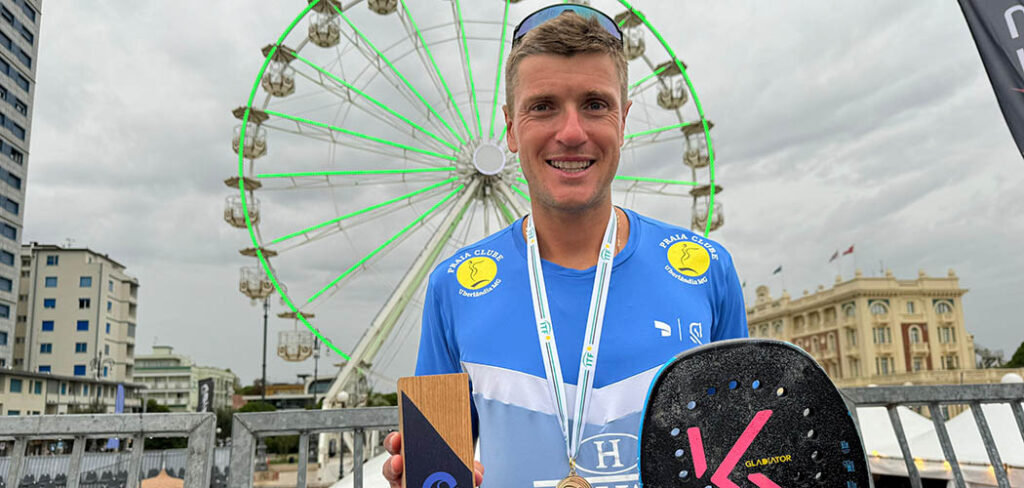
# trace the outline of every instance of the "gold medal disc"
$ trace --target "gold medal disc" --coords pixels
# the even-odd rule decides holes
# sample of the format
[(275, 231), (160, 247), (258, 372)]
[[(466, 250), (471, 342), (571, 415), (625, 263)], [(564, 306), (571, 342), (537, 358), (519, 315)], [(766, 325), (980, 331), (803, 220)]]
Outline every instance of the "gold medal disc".
[(556, 488), (591, 488), (590, 483), (584, 478), (575, 474), (571, 474), (561, 480), (556, 486)]

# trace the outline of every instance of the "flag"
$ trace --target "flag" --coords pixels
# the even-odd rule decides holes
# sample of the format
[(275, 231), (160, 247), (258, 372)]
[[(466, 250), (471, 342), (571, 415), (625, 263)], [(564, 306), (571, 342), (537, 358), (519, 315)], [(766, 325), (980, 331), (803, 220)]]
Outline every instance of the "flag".
[(839, 257), (839, 253), (838, 250), (836, 250), (829, 260), (829, 263), (833, 262), (835, 260)]
[(848, 249), (843, 252), (842, 255), (846, 255), (851, 254), (854, 252), (854, 245), (851, 245)]
[(1024, 154), (1024, 48), (1021, 47), (1019, 37), (1024, 28), (1024, 7), (1019, 0), (958, 0), (988, 76), (1004, 118), (1019, 150)]
[(775, 269), (772, 273), (774, 275), (779, 273), (782, 272), (782, 266), (780, 265), (779, 267)]

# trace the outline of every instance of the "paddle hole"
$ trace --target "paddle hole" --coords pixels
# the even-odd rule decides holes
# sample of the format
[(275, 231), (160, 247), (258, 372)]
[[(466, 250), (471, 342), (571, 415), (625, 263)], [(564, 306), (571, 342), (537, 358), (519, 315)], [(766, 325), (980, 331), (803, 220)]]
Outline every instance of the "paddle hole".
[(804, 478), (803, 472), (798, 471), (794, 472), (793, 477), (794, 481), (802, 481)]
[(819, 451), (813, 451), (811, 454), (811, 459), (816, 462), (820, 462), (821, 460), (821, 456)]
[(715, 387), (709, 387), (707, 390), (707, 394), (710, 396), (715, 394), (716, 392), (717, 391)]
[(823, 476), (824, 475), (820, 472), (816, 472), (814, 476), (814, 479), (818, 481), (822, 481), (821, 480)]
[(693, 410), (696, 406), (696, 405), (695, 401), (691, 401), (687, 403), (687, 407), (689, 410)]
[(675, 452), (675, 456), (676, 458), (680, 458), (684, 455), (684, 451), (681, 449), (677, 449)]
[(751, 386), (753, 387), (751, 388), (757, 390), (760, 386), (760, 381), (758, 380), (754, 380)]
[(812, 409), (808, 407), (803, 410), (803, 415), (804, 417), (808, 417), (812, 415)]
[(687, 470), (683, 470), (678, 473), (678, 477), (681, 479), (686, 479), (689, 477), (689, 473)]
[(778, 397), (782, 397), (786, 395), (786, 389), (783, 387), (778, 387), (776, 391), (777, 398)]
[(817, 437), (817, 434), (815, 430), (813, 429), (811, 429), (807, 431), (806, 436), (809, 439), (813, 439)]
[(680, 432), (680, 429), (678, 428), (674, 428), (670, 431), (670, 435), (674, 437), (678, 436)]
[(728, 386), (730, 390), (733, 390), (737, 388), (738, 384), (739, 383), (735, 380), (733, 380), (729, 382)]

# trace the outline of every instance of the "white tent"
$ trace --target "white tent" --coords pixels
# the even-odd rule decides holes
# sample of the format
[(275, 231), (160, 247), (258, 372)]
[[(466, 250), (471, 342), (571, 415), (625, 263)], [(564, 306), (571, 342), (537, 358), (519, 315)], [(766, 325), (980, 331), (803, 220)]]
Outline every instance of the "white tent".
[[(972, 412), (968, 409), (946, 423), (946, 428), (965, 479), (969, 486), (997, 486), (993, 469)], [(902, 453), (885, 409), (878, 407), (871, 409), (858, 409), (862, 434), (872, 473), (899, 476), (908, 476)], [(912, 456), (919, 472), (924, 478), (953, 480), (952, 470), (946, 460), (931, 421), (908, 410), (900, 414)], [(1011, 486), (1024, 486), (1024, 441), (1008, 404), (987, 404), (981, 406), (1003, 462), (1007, 469)]]

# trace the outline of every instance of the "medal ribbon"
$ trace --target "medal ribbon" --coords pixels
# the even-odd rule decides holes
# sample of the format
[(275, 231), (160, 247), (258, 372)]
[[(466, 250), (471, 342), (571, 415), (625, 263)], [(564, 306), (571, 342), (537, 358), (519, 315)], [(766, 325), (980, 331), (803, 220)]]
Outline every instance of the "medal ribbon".
[(546, 377), (557, 411), (566, 445), (570, 466), (573, 466), (582, 437), (583, 428), (589, 409), (589, 399), (591, 395), (605, 309), (611, 274), (617, 228), (617, 216), (613, 208), (599, 253), (583, 344), (580, 360), (572, 429), (570, 431), (567, 399), (555, 341), (551, 316), (547, 301), (547, 297), (535, 227), (532, 217), (527, 218), (527, 235), (528, 267), (534, 312)]

